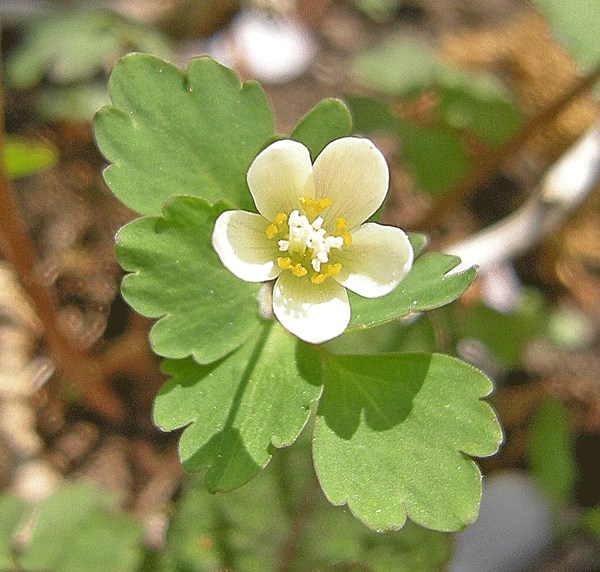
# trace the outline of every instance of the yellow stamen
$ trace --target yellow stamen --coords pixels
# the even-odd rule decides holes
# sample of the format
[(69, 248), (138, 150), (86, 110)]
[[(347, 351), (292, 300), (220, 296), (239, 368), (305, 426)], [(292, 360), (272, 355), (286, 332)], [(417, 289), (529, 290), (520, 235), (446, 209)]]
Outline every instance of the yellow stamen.
[(322, 271), (318, 273), (312, 274), (311, 281), (315, 284), (322, 284), (327, 277), (332, 277), (336, 275), (340, 272), (341, 268), (341, 263), (337, 263), (335, 264), (329, 264), (322, 266)]
[(300, 204), (307, 216), (311, 222), (325, 209), (332, 205), (332, 202), (326, 198), (322, 198), (316, 201), (308, 196), (304, 196), (299, 199)]
[(279, 226), (286, 222), (287, 220), (287, 216), (286, 214), (281, 212), (277, 214), (274, 220), (274, 223)]
[(307, 269), (299, 263), (295, 265), (290, 267), (291, 272), (297, 277), (301, 277), (307, 274)]
[(335, 223), (334, 232), (335, 236), (342, 237), (343, 239), (343, 246), (349, 246), (352, 241), (351, 235), (347, 231), (347, 224), (344, 218), (336, 218)]
[(327, 264), (327, 271), (326, 269), (327, 276), (334, 276), (338, 274), (340, 272), (341, 268), (341, 263), (338, 263), (334, 264)]
[(275, 217), (273, 223), (267, 226), (266, 230), (267, 238), (271, 239), (282, 231), (284, 226), (287, 221), (287, 215), (283, 213), (278, 213)]
[(301, 263), (297, 263), (293, 266), (290, 257), (278, 257), (277, 262), (280, 268), (284, 270), (289, 269), (294, 276), (301, 277), (307, 274), (307, 270)]

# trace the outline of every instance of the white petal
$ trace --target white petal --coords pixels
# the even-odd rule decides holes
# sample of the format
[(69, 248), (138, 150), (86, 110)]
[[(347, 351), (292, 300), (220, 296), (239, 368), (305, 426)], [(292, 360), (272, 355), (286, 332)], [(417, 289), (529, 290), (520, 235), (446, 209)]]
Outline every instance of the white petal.
[(338, 275), (333, 278), (347, 288), (364, 297), (373, 298), (387, 294), (395, 288), (411, 269), (414, 257), (413, 249), (406, 234), (399, 228), (371, 223), (366, 223), (352, 233), (352, 243), (335, 256), (335, 262), (340, 262), (342, 266)]
[(273, 221), (276, 215), (281, 212), (288, 214), (294, 209), (299, 209), (299, 198), (306, 195), (314, 199), (314, 186), (311, 160), (309, 150), (301, 143), (290, 140), (281, 140), (272, 144), (257, 155), (250, 167), (247, 174), (248, 185), (258, 211), (269, 220)]
[(275, 278), (281, 270), (275, 263), (279, 251), (277, 241), (267, 239), (266, 229), (269, 223), (262, 215), (236, 210), (223, 212), (217, 219), (214, 226), (212, 237), (212, 245), (222, 263), (228, 270), (241, 279), (250, 282), (263, 282)]
[(276, 281), (273, 293), (273, 309), (276, 317), (285, 328), (299, 338), (307, 342), (317, 344), (327, 341), (343, 333), (350, 321), (350, 308), (346, 290), (336, 282), (330, 279), (325, 280), (322, 284), (315, 285), (306, 277), (300, 278), (296, 277), (290, 272), (283, 272)]
[(327, 198), (333, 202), (332, 206), (325, 210), (322, 215), (325, 220), (324, 227), (328, 229), (336, 218), (341, 217), (345, 219), (349, 230), (355, 228), (370, 217), (381, 205), (388, 191), (389, 177), (389, 170), (384, 157), (370, 140), (353, 137), (348, 137), (335, 140), (326, 146), (316, 160), (313, 167), (316, 199)]

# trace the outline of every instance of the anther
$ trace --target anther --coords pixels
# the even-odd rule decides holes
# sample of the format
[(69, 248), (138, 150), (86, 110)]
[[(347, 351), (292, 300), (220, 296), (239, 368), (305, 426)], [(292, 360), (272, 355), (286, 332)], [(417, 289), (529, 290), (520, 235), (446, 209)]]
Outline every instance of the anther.
[(295, 276), (300, 277), (301, 277), (307, 274), (307, 269), (299, 263), (295, 264), (297, 265), (291, 266), (290, 265), (290, 269)]
[(328, 264), (327, 267), (327, 275), (330, 276), (334, 276), (338, 274), (340, 272), (341, 268), (341, 263), (338, 263), (334, 264)]
[(322, 211), (332, 205), (332, 201), (326, 198), (322, 198), (316, 201), (310, 197), (306, 196), (302, 196), (299, 200), (301, 206), (308, 217), (311, 221), (315, 219)]
[(343, 240), (343, 246), (349, 246), (352, 241), (351, 235), (347, 231), (347, 224), (344, 218), (336, 218), (334, 226), (334, 234), (342, 238)]
[(320, 284), (325, 281), (326, 277), (332, 277), (336, 275), (340, 272), (341, 268), (341, 263), (337, 263), (335, 264), (328, 264), (324, 266), (321, 266), (322, 271), (314, 274), (311, 278), (311, 281), (315, 284)]
[(283, 213), (278, 213), (275, 217), (273, 223), (267, 226), (266, 230), (267, 238), (271, 239), (282, 231), (284, 226), (287, 221), (287, 216)]

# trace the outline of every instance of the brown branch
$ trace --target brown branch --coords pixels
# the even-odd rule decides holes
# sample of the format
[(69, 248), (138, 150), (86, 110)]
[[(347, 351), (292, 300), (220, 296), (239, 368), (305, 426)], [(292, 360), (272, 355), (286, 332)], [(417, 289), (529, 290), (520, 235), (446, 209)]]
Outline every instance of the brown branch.
[(560, 97), (551, 105), (532, 118), (511, 138), (502, 145), (483, 154), (477, 160), (475, 167), (445, 196), (436, 203), (419, 225), (423, 229), (430, 232), (435, 229), (445, 214), (461, 203), (489, 180), (498, 171), (502, 168), (513, 155), (517, 152), (540, 130), (549, 126), (567, 107), (575, 98), (590, 90), (600, 77), (600, 61), (591, 72), (576, 82), (565, 94)]
[(108, 390), (104, 384), (104, 377), (100, 361), (72, 345), (57, 327), (56, 307), (49, 293), (41, 284), (35, 270), (35, 257), (31, 242), (22, 222), (12, 180), (8, 176), (4, 162), (5, 135), (4, 130), (4, 91), (0, 89), (0, 250), (7, 260), (11, 262), (23, 287), (31, 299), (35, 311), (43, 326), (45, 339), (52, 357), (57, 366), (80, 391), (82, 399), (96, 410), (113, 421), (123, 420), (124, 414), (121, 404)]

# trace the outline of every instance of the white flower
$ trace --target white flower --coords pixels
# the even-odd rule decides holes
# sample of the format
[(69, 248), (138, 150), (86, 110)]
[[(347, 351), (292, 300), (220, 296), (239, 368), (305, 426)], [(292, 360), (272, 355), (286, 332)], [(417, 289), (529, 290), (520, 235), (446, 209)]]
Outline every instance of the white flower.
[(248, 171), (247, 182), (259, 214), (236, 210), (223, 212), (216, 221), (212, 237), (213, 247), (226, 268), (241, 279), (250, 282), (265, 282), (275, 279), (272, 302), (274, 315), (288, 331), (307, 342), (320, 343), (336, 337), (346, 329), (350, 319), (350, 309), (346, 288), (364, 297), (373, 298), (390, 293), (411, 269), (414, 252), (405, 233), (397, 228), (364, 222), (380, 207), (388, 190), (389, 174), (386, 162), (380, 151), (367, 139), (348, 137), (336, 140), (327, 145), (312, 165), (308, 149), (300, 143), (290, 140), (281, 140), (270, 145), (255, 158)]

